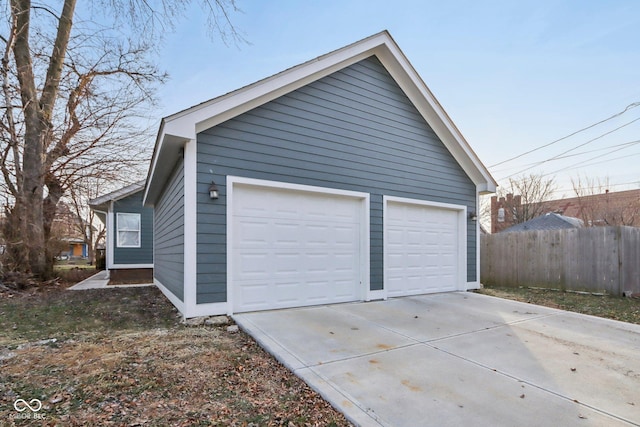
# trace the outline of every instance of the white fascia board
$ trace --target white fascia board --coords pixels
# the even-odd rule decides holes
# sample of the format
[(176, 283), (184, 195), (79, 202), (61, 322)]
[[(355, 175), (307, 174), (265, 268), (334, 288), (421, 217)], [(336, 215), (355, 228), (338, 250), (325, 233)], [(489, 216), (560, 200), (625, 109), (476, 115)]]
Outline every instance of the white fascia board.
[(155, 143), (149, 168), (147, 175), (146, 183), (143, 195), (143, 201), (142, 199), (143, 206), (151, 206), (155, 203), (155, 199), (150, 202), (148, 201), (149, 197), (149, 192), (150, 186), (153, 182), (160, 152), (162, 151), (165, 121), (162, 118), (159, 128)]
[(382, 32), (375, 35), (286, 70), (267, 78), (237, 90), (177, 113), (164, 119), (165, 125), (165, 132), (189, 138), (202, 131), (299, 88), (368, 57), (374, 54), (376, 49), (388, 43), (392, 39), (387, 32)]
[(481, 195), (492, 194), (496, 192), (498, 187), (496, 183), (494, 182), (490, 182), (492, 183), (482, 183), (477, 185), (477, 193)]
[(176, 151), (170, 145), (183, 144), (190, 140), (195, 140), (198, 133), (275, 99), (374, 54), (374, 50), (391, 39), (387, 32), (382, 32), (371, 37), (292, 68), (245, 87), (164, 118), (161, 123), (149, 172), (143, 201), (144, 205), (153, 205), (166, 176), (158, 172), (168, 168), (163, 168), (163, 159), (171, 157), (171, 153)]
[(492, 177), (402, 52), (388, 32), (384, 31), (353, 44), (329, 53), (227, 94), (167, 117), (162, 121), (148, 178), (144, 201), (145, 205), (153, 203), (158, 191), (156, 182), (159, 177), (161, 182), (165, 175), (156, 177), (162, 155), (166, 151), (165, 146), (171, 142), (193, 140), (198, 133), (241, 114), (373, 55), (377, 56), (411, 100), (426, 120), (476, 185), (485, 183), (489, 190), (497, 185)]
[(139, 181), (102, 196), (96, 198), (89, 201), (89, 205), (99, 205), (105, 203), (109, 201), (116, 201), (129, 196), (143, 190), (145, 181)]
[(143, 199), (143, 206), (154, 206), (157, 199), (162, 191), (165, 187), (164, 185), (173, 170), (173, 166), (180, 152), (189, 141), (195, 139), (190, 139), (177, 135), (162, 133), (152, 159), (147, 179), (147, 184), (145, 188)]
[(489, 172), (479, 159), (468, 143), (427, 86), (395, 42), (385, 44), (386, 49), (379, 49), (377, 55), (382, 63), (406, 94), (440, 139), (476, 185), (485, 184), (489, 189), (494, 188), (498, 185)]

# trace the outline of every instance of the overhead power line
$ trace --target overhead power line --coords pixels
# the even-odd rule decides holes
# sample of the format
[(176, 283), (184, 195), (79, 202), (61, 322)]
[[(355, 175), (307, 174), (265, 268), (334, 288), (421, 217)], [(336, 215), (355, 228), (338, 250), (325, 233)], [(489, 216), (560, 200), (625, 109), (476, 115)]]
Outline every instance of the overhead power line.
[(531, 166), (523, 169), (517, 172), (511, 174), (503, 179), (506, 179), (519, 174), (526, 171), (532, 167), (538, 166), (551, 161), (556, 160), (568, 153), (587, 145), (591, 143), (615, 132), (638, 121), (640, 121), (640, 117), (638, 117), (610, 131), (604, 133), (587, 141), (565, 151), (548, 159), (537, 162)]
[[(635, 153), (633, 154), (629, 154), (608, 159), (600, 160), (594, 162), (588, 163), (583, 163), (593, 160), (597, 159), (601, 159), (602, 156), (598, 156), (590, 158), (583, 162), (578, 162), (561, 169), (552, 172), (546, 173), (542, 176), (547, 176), (563, 171), (576, 169), (584, 167), (587, 167), (622, 159), (629, 159), (627, 158), (640, 155), (640, 153)], [(620, 150), (613, 150), (618, 152)]]
[(579, 133), (583, 132), (606, 122), (622, 115), (628, 111), (636, 107), (640, 106), (640, 102), (635, 102), (628, 105), (624, 110), (613, 115), (596, 123), (590, 125), (565, 136), (533, 149), (520, 154), (495, 164), (489, 166), (490, 168), (495, 167), (519, 158), (555, 144), (571, 137)]
[[(587, 150), (576, 153), (564, 155), (559, 155), (555, 156), (550, 160), (560, 160), (580, 156), (586, 154), (603, 151), (612, 150), (607, 153), (602, 154), (603, 157), (617, 150), (612, 149), (625, 148), (632, 147), (632, 146), (640, 144), (640, 140), (635, 140), (633, 141), (627, 142), (610, 146)], [(535, 166), (539, 164), (539, 162), (531, 162), (533, 163), (526, 164), (522, 167), (527, 167), (527, 168)], [(513, 168), (508, 167), (504, 169), (500, 169), (492, 171), (494, 173), (507, 170)]]
[[(640, 186), (640, 181), (636, 180), (636, 181), (625, 182), (621, 183), (609, 183), (607, 182), (605, 186), (604, 184), (601, 186), (608, 188), (606, 189), (610, 189), (614, 187), (627, 186), (633, 185)], [(569, 193), (575, 191), (573, 187), (571, 188), (562, 188), (556, 189), (550, 192), (552, 194), (565, 194), (569, 192)], [(619, 190), (622, 191), (626, 191), (624, 190)]]

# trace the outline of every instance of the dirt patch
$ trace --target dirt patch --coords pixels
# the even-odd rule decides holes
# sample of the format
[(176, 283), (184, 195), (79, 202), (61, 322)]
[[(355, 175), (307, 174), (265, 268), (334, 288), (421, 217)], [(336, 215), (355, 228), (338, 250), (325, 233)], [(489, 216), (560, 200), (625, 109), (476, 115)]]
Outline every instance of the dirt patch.
[(110, 271), (110, 276), (109, 285), (145, 284), (153, 283), (153, 269), (144, 269), (115, 269)]
[(13, 405), (17, 399), (39, 399), (43, 405), (38, 414), (44, 417), (44, 425), (111, 425), (122, 426), (169, 425), (180, 426), (203, 425), (229, 425), (342, 426), (350, 424), (322, 398), (265, 352), (247, 334), (226, 332), (226, 327), (188, 327), (180, 324), (177, 313), (156, 288), (119, 288), (84, 291), (54, 291), (23, 295), (3, 296), (0, 302), (0, 425), (32, 425), (34, 419), (19, 419)]

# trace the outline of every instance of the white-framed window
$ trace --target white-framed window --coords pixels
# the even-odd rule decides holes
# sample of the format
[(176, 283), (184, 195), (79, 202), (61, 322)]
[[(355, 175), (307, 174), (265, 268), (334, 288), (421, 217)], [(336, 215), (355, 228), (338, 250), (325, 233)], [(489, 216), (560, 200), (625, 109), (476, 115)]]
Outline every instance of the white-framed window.
[(125, 248), (137, 248), (141, 247), (141, 214), (135, 213), (117, 213), (116, 223), (117, 237), (117, 246)]

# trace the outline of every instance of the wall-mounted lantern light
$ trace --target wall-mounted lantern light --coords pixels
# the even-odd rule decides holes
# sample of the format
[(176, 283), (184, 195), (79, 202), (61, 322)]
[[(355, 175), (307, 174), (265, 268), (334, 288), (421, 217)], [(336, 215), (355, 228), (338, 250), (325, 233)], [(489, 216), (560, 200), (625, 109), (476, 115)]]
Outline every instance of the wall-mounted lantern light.
[(218, 188), (215, 183), (216, 182), (212, 182), (209, 188), (209, 194), (210, 198), (214, 200), (219, 198), (219, 192)]
[(470, 211), (472, 212), (469, 212), (468, 216), (470, 220), (475, 221), (477, 220), (477, 215), (475, 211)]

